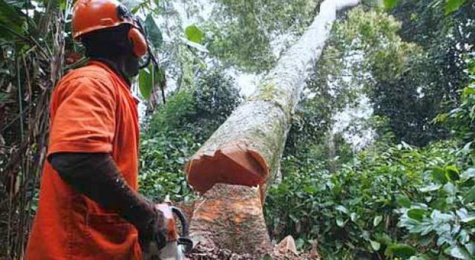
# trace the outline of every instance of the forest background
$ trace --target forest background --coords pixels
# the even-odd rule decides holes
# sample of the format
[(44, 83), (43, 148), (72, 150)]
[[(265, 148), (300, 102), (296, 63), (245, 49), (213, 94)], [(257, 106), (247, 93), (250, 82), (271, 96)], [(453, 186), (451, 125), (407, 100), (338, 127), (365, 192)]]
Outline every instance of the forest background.
[[(321, 57), (315, 64), (295, 113), (280, 167), (280, 177), (268, 192), (264, 209), (270, 237), (277, 242), (288, 234), (296, 238), (298, 250), (305, 250), (315, 245), (320, 255), (328, 259), (472, 259), (475, 255), (475, 168), (474, 164), (475, 74), (475, 0), (450, 0), (364, 1), (359, 7), (340, 13)], [(187, 184), (183, 170), (184, 163), (224, 121), (275, 63), (283, 52), (305, 31), (319, 9), (320, 0), (267, 1), (217, 0), (186, 1), (180, 0), (123, 1), (144, 19), (154, 50), (160, 58), (160, 69), (149, 68), (140, 73), (134, 91), (143, 98), (142, 121), (140, 192), (158, 203), (168, 195), (175, 201), (190, 201), (196, 196)], [(71, 1), (0, 0), (0, 236), (0, 257), (17, 258), (21, 256), (37, 203), (39, 179), (47, 142), (49, 97), (57, 80), (69, 70), (82, 64), (81, 47), (73, 43), (70, 33)], [(162, 98), (161, 88), (166, 86), (166, 103)]]

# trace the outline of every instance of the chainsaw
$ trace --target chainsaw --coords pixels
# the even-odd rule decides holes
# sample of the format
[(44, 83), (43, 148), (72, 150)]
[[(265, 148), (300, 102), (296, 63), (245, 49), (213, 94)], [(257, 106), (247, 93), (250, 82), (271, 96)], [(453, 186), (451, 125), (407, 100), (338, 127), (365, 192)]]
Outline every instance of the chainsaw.
[[(165, 219), (165, 224), (168, 230), (166, 247), (158, 249), (156, 244), (151, 244), (148, 250), (143, 255), (144, 260), (184, 260), (184, 255), (190, 253), (193, 247), (193, 243), (189, 236), (188, 223), (183, 213), (179, 208), (164, 203), (156, 205), (157, 210), (162, 211)], [(180, 223), (181, 227), (181, 234), (178, 233), (176, 222), (174, 216), (176, 216)]]

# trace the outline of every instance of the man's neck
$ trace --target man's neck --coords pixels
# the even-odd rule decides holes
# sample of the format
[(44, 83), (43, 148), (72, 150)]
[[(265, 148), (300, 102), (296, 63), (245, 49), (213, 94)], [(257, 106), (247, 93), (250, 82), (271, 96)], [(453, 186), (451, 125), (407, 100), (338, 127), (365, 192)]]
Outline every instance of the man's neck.
[(113, 70), (116, 75), (123, 79), (130, 88), (131, 84), (131, 83), (128, 77), (119, 69), (118, 62), (116, 62), (106, 58), (91, 58), (90, 60), (94, 61), (98, 61), (103, 63), (105, 64)]

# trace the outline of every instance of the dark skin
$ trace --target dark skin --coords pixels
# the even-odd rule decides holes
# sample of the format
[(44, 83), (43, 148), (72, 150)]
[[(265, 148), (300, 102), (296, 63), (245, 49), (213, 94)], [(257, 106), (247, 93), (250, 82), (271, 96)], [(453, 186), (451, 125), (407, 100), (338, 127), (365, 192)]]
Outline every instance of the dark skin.
[(125, 80), (130, 86), (129, 79), (130, 78), (137, 76), (140, 68), (139, 63), (140, 58), (133, 53), (133, 43), (128, 38), (128, 33), (130, 29), (130, 25), (126, 24), (118, 27), (110, 28), (92, 32), (82, 37), (82, 42), (86, 49), (86, 55), (92, 60), (104, 61), (108, 65), (117, 72), (117, 74)]
[(131, 78), (137, 76), (139, 72), (139, 58), (134, 55), (133, 53), (129, 53), (129, 55), (118, 56), (116, 60), (111, 60), (112, 63), (116, 65), (116, 66), (126, 77)]

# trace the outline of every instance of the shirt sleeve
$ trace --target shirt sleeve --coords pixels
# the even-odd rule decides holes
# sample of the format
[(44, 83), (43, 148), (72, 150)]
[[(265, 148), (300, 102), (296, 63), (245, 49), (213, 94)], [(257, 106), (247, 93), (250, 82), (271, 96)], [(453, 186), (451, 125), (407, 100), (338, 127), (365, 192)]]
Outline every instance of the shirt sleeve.
[(53, 95), (53, 106), (51, 110), (51, 122), (50, 137), (48, 155), (59, 152), (101, 152), (108, 153), (112, 151), (116, 122), (116, 103), (114, 90), (112, 84), (108, 84), (101, 80), (90, 77), (81, 77), (64, 81), (58, 86)]

